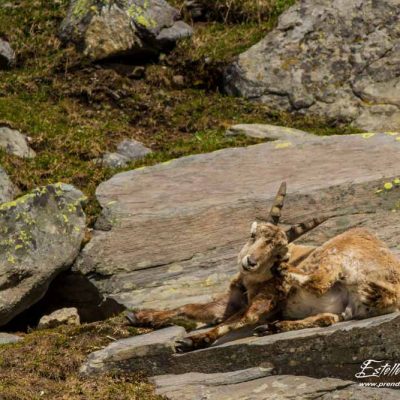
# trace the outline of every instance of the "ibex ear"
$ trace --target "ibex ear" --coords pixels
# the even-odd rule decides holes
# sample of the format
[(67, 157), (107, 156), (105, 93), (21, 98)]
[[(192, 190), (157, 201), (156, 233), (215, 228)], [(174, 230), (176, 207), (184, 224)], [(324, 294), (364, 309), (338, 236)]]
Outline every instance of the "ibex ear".
[(268, 216), (267, 221), (275, 225), (278, 225), (281, 215), (281, 211), (283, 207), (286, 194), (286, 182), (282, 182), (279, 189), (274, 201), (273, 205)]
[(290, 244), (292, 242), (301, 236), (315, 228), (319, 225), (326, 221), (329, 217), (322, 218), (324, 217), (320, 217), (318, 218), (313, 218), (312, 220), (306, 221), (306, 222), (294, 225), (289, 229), (286, 232), (287, 237)]

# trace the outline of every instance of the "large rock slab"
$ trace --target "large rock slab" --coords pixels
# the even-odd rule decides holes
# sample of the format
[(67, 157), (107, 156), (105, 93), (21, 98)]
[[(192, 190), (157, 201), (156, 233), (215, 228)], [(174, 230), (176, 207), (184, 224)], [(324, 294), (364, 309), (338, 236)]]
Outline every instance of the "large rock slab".
[[(181, 387), (187, 385), (205, 385), (204, 381), (208, 380), (208, 386), (217, 386), (225, 384), (239, 383), (240, 378), (244, 381), (252, 379), (258, 379), (271, 375), (302, 375), (317, 378), (332, 377), (360, 382), (379, 382), (386, 378), (392, 378), (393, 382), (398, 382), (398, 376), (382, 376), (378, 379), (366, 376), (361, 378), (359, 374), (363, 370), (367, 376), (371, 370), (360, 367), (368, 360), (377, 360), (374, 366), (378, 368), (386, 363), (394, 367), (400, 357), (400, 338), (398, 334), (400, 326), (400, 312), (364, 320), (343, 322), (326, 328), (313, 328), (261, 337), (250, 336), (209, 347), (205, 349), (182, 354), (177, 354), (171, 351), (172, 330), (180, 328), (174, 327), (133, 338), (115, 342), (104, 349), (91, 354), (80, 371), (87, 374), (93, 374), (116, 370), (125, 371), (139, 371), (150, 376), (168, 375), (164, 377), (158, 377), (157, 382), (159, 386)], [(186, 374), (182, 376), (169, 379), (168, 376)]]
[(323, 400), (344, 399), (359, 400), (371, 400), (382, 399), (393, 400), (398, 399), (399, 393), (395, 390), (389, 389), (361, 387), (353, 382), (330, 378), (318, 379), (302, 376), (294, 376), (288, 375), (264, 377), (255, 379), (253, 371), (250, 375), (248, 371), (259, 370), (255, 369), (222, 374), (198, 374), (168, 375), (153, 378), (156, 387), (156, 394), (162, 395), (171, 400), (191, 400), (195, 399), (210, 400), (293, 400), (301, 399), (306, 400), (318, 399)]
[(308, 136), (294, 140), (274, 141), (245, 148), (227, 149), (208, 154), (187, 157), (151, 167), (120, 173), (98, 187), (96, 196), (104, 210), (91, 241), (82, 252), (73, 269), (87, 276), (103, 295), (111, 297), (127, 307), (167, 308), (190, 302), (208, 301), (215, 294), (225, 291), (236, 269), (236, 255), (249, 235), (250, 225), (254, 219), (266, 216), (272, 200), (281, 181), (286, 180), (288, 184), (288, 195), (283, 215), (283, 223), (295, 223), (322, 214), (332, 217), (320, 227), (303, 238), (303, 243), (319, 244), (350, 227), (358, 225), (370, 227), (396, 252), (398, 245), (400, 214), (398, 207), (399, 187), (376, 194), (385, 181), (400, 175), (400, 142), (397, 135), (368, 134), (360, 135), (322, 137)]
[(0, 325), (4, 325), (15, 316), (39, 300), (45, 293), (51, 281), (60, 272), (70, 266), (78, 255), (85, 231), (85, 216), (82, 209), (83, 195), (80, 191), (69, 185), (61, 184), (56, 184), (40, 188), (14, 201), (2, 204), (0, 210)]
[(157, 54), (161, 51), (167, 50), (174, 46), (177, 41), (192, 34), (192, 28), (182, 21), (179, 21), (179, 12), (164, 0), (133, 0), (121, 1), (71, 0), (68, 13), (60, 28), (60, 37), (66, 42), (74, 42), (91, 60), (99, 60), (119, 56), (129, 56), (136, 57), (151, 54)]
[(367, 0), (302, 0), (281, 15), (277, 28), (271, 32), (260, 42), (241, 55), (225, 72), (225, 88), (228, 93), (242, 96), (265, 103), (273, 110), (288, 111), (312, 116), (335, 122), (351, 123), (363, 129), (374, 130), (397, 130), (400, 125), (400, 65), (399, 61), (400, 51), (399, 4), (398, 0), (383, 0), (379, 1)]

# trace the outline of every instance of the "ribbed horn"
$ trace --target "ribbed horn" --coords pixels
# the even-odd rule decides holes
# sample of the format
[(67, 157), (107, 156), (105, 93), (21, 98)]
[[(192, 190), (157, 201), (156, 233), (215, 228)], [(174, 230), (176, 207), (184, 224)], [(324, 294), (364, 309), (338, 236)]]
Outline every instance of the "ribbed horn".
[(315, 228), (324, 222), (329, 219), (326, 217), (318, 217), (305, 222), (294, 225), (286, 231), (287, 238), (289, 243), (292, 242), (301, 236)]
[(286, 182), (282, 182), (282, 183), (274, 200), (274, 202), (267, 219), (267, 222), (269, 222), (275, 225), (278, 225), (281, 215), (281, 211), (283, 207), (286, 194)]

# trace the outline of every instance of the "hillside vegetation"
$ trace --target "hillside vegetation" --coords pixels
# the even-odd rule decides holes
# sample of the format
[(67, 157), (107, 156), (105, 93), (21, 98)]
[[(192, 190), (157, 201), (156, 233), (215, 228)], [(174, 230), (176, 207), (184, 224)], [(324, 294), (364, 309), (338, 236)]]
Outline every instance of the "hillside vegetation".
[[(195, 33), (193, 39), (184, 41), (170, 54), (161, 56), (159, 62), (145, 65), (145, 70), (126, 59), (92, 65), (85, 60), (71, 47), (63, 48), (57, 36), (58, 27), (65, 16), (68, 0), (0, 0), (0, 34), (9, 40), (17, 54), (17, 66), (10, 71), (0, 71), (0, 122), (19, 130), (30, 137), (30, 144), (37, 154), (35, 159), (23, 159), (0, 152), (0, 164), (23, 193), (35, 187), (59, 181), (71, 183), (85, 192), (89, 199), (86, 211), (92, 224), (99, 212), (94, 193), (98, 184), (119, 171), (99, 165), (94, 161), (105, 152), (114, 150), (120, 140), (126, 138), (137, 139), (152, 149), (153, 153), (140, 162), (132, 163), (125, 169), (137, 168), (191, 154), (213, 151), (224, 147), (248, 145), (258, 142), (243, 137), (226, 138), (223, 133), (231, 124), (259, 122), (281, 124), (311, 131), (317, 134), (338, 133), (335, 129), (325, 125), (323, 121), (296, 119), (243, 99), (227, 97), (220, 92), (221, 75), (224, 68), (233, 58), (263, 38), (275, 26), (278, 15), (295, 0), (216, 0), (206, 2), (210, 12), (208, 21), (194, 22), (186, 15), (187, 21), (194, 24)], [(87, 355), (116, 339), (142, 332), (124, 328), (122, 318), (71, 328), (29, 332), (20, 344), (0, 347), (0, 399), (5, 400), (51, 399), (86, 400), (158, 399), (142, 376), (109, 376), (86, 380), (78, 374), (79, 367)], [(173, 4), (183, 10), (182, 0), (173, 0)], [(351, 130), (341, 129), (340, 134)]]
[[(89, 196), (87, 212), (93, 218), (99, 213), (94, 197), (95, 186), (118, 171), (97, 165), (93, 160), (105, 152), (114, 150), (117, 143), (123, 138), (135, 138), (151, 148), (155, 152), (142, 161), (129, 165), (128, 169), (149, 165), (185, 155), (211, 151), (225, 147), (251, 144), (256, 141), (242, 138), (224, 138), (223, 133), (228, 126), (235, 123), (267, 122), (299, 127), (325, 134), (334, 131), (320, 122), (292, 119), (287, 116), (275, 114), (264, 106), (254, 104), (242, 99), (225, 97), (219, 91), (221, 73), (225, 65), (237, 55), (261, 39), (274, 25), (278, 16), (293, 0), (260, 1), (216, 0), (208, 4), (217, 22), (196, 23), (194, 39), (182, 42), (171, 55), (162, 55), (159, 63), (148, 64), (141, 79), (134, 78), (137, 67), (125, 63), (115, 64), (90, 65), (72, 48), (63, 48), (57, 37), (58, 28), (66, 12), (67, 0), (48, 1), (42, 0), (21, 0), (10, 2), (4, 1), (0, 11), (0, 33), (9, 39), (17, 53), (17, 68), (7, 72), (0, 72), (0, 123), (8, 124), (31, 137), (31, 145), (39, 155), (31, 161), (0, 153), (0, 163), (23, 192), (51, 182), (62, 181), (74, 184)], [(177, 75), (184, 76), (184, 84), (176, 85), (173, 78)], [(182, 0), (174, 0), (174, 4), (181, 9)]]

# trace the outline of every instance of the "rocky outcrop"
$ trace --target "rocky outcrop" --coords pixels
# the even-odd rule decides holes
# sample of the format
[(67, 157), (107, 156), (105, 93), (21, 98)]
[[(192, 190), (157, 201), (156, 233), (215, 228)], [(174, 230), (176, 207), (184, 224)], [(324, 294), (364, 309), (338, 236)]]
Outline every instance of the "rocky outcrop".
[(60, 36), (64, 42), (74, 42), (91, 60), (99, 60), (119, 56), (129, 56), (133, 58), (148, 55), (153, 55), (172, 48), (179, 39), (190, 36), (192, 32), (192, 28), (179, 19), (179, 12), (168, 4), (165, 0), (129, 0), (125, 1), (119, 0), (106, 1), (82, 0), (71, 0), (68, 14), (62, 24), (60, 31)]
[(9, 42), (5, 40), (0, 38), (0, 69), (6, 69), (13, 66), (14, 65), (16, 60), (15, 55), (15, 53), (11, 46)]
[(57, 274), (70, 266), (78, 255), (85, 231), (85, 216), (82, 209), (83, 194), (72, 186), (63, 184), (56, 184), (40, 188), (14, 201), (2, 204), (0, 210), (0, 325), (4, 325), (14, 317), (42, 298), (50, 283)]
[(241, 55), (225, 72), (225, 87), (228, 94), (238, 95), (267, 104), (271, 109), (309, 115), (338, 123), (350, 123), (367, 130), (397, 130), (400, 125), (400, 68), (399, 64), (400, 50), (399, 7), (397, 0), (374, 1), (370, 0), (306, 0), (298, 2), (281, 16), (277, 28), (266, 36), (263, 40)]
[(27, 137), (18, 131), (5, 126), (0, 127), (0, 148), (4, 149), (7, 153), (18, 156), (24, 158), (34, 158), (36, 154), (29, 146), (27, 141)]
[(11, 201), (18, 193), (19, 192), (17, 187), (12, 183), (9, 177), (2, 167), (0, 167), (0, 204), (6, 202)]
[[(184, 334), (183, 328), (173, 327), (139, 336), (114, 342), (104, 349), (91, 354), (80, 370), (82, 374), (90, 375), (113, 371), (139, 371), (152, 377), (157, 393), (171, 399), (188, 400), (200, 398), (205, 400), (236, 399), (326, 399), (374, 399), (383, 398), (394, 399), (398, 397), (398, 392), (385, 388), (374, 389), (357, 385), (366, 382), (384, 382), (384, 376), (372, 378), (367, 376), (371, 370), (364, 369), (366, 360), (374, 360), (376, 368), (385, 364), (395, 367), (400, 356), (398, 332), (400, 325), (400, 313), (395, 313), (365, 320), (340, 323), (327, 328), (313, 328), (261, 337), (230, 338), (227, 342), (205, 349), (184, 354), (176, 354), (173, 350), (173, 342)], [(399, 378), (391, 374), (386, 381), (397, 382)]]
[(236, 269), (237, 254), (249, 235), (250, 225), (255, 219), (265, 217), (278, 187), (284, 179), (288, 184), (288, 195), (283, 215), (283, 223), (296, 223), (319, 214), (331, 217), (328, 221), (302, 239), (304, 243), (318, 244), (353, 226), (367, 226), (378, 234), (393, 250), (397, 251), (400, 221), (398, 206), (399, 187), (394, 184), (392, 191), (383, 190), (384, 183), (399, 176), (400, 135), (365, 134), (361, 135), (321, 137), (305, 135), (244, 148), (227, 149), (208, 154), (187, 157), (151, 167), (121, 173), (99, 186), (96, 193), (103, 210), (90, 243), (84, 249), (74, 266), (74, 270), (87, 276), (104, 296), (110, 297), (129, 308), (168, 308), (191, 302), (209, 301), (215, 294), (225, 291)]
[(39, 329), (49, 329), (57, 327), (61, 325), (73, 325), (77, 326), (80, 325), (80, 319), (77, 308), (71, 307), (69, 308), (64, 308), (53, 312), (49, 315), (46, 315), (41, 318), (37, 327)]

